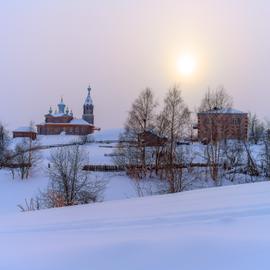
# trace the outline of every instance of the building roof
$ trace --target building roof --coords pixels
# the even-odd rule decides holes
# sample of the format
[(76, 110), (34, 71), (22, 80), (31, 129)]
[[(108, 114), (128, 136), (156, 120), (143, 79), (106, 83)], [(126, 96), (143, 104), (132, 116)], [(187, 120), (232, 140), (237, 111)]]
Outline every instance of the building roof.
[(82, 119), (73, 119), (69, 122), (62, 123), (46, 122), (48, 123), (44, 122), (38, 125), (57, 125), (55, 126), (60, 125), (78, 125), (93, 126), (93, 125), (89, 123)]
[(65, 103), (63, 101), (63, 97), (61, 97), (61, 99), (58, 105), (65, 105)]
[(67, 114), (63, 113), (62, 113), (56, 112), (58, 113), (46, 114), (49, 115), (53, 117), (57, 117), (68, 116)]
[(23, 126), (25, 127), (20, 127), (14, 130), (14, 132), (35, 132), (36, 134), (36, 129), (33, 127), (27, 126)]
[(70, 124), (81, 125), (93, 125), (91, 124), (90, 124), (86, 121), (83, 119), (74, 119), (69, 122)]
[(246, 113), (236, 109), (230, 108), (214, 108), (216, 109), (214, 109), (208, 111), (198, 113), (200, 114), (246, 114)]
[(90, 85), (87, 90), (88, 90), (88, 94), (85, 101), (84, 105), (93, 105), (93, 101), (90, 94), (91, 89)]

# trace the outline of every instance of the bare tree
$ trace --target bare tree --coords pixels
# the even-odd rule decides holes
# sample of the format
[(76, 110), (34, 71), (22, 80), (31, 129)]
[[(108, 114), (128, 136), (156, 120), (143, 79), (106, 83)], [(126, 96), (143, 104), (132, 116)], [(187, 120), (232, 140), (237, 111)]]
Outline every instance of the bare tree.
[[(158, 115), (157, 115), (155, 123), (156, 128), (155, 128), (157, 136), (161, 138), (167, 138), (168, 119), (166, 117), (165, 112), (164, 114), (163, 112)], [(157, 144), (155, 147), (155, 172), (157, 176), (159, 172), (161, 179), (162, 177), (162, 170), (160, 170), (162, 165), (162, 161), (165, 153), (166, 145), (167, 144)]]
[(5, 164), (5, 156), (8, 146), (9, 142), (9, 138), (8, 133), (4, 126), (0, 122), (0, 169), (2, 166), (4, 162)]
[(225, 142), (225, 140), (211, 140), (211, 141), (207, 143), (205, 150), (205, 157), (207, 161), (208, 168), (210, 175), (211, 178), (215, 183), (217, 185), (221, 184), (220, 180), (220, 170), (222, 166), (222, 162), (223, 154), (222, 150), (223, 150)]
[(89, 177), (89, 173), (82, 168), (88, 163), (88, 155), (81, 146), (77, 145), (58, 148), (51, 152), (50, 161), (51, 166), (48, 170), (48, 174), (51, 180), (47, 191), (43, 195), (43, 197), (47, 207), (54, 207), (65, 206), (95, 202), (101, 199), (101, 196), (106, 184), (104, 181), (93, 177)]
[(128, 137), (136, 140), (139, 133), (152, 128), (154, 127), (154, 111), (157, 105), (156, 101), (155, 103), (153, 92), (150, 88), (146, 88), (146, 89), (142, 91), (137, 99), (133, 102), (131, 110), (129, 112), (128, 118), (125, 125), (125, 132), (128, 136)]
[(268, 178), (270, 178), (270, 137), (268, 136), (264, 136), (263, 141), (263, 147), (261, 157), (262, 167), (264, 175)]
[(147, 88), (141, 92), (137, 99), (133, 102), (131, 110), (129, 112), (127, 120), (125, 125), (125, 129), (120, 140), (123, 142), (119, 144), (117, 151), (121, 159), (118, 159), (117, 162), (122, 162), (126, 165), (131, 165), (132, 169), (137, 168), (136, 170), (139, 178), (145, 176), (145, 169), (147, 164), (148, 154), (146, 150), (146, 145), (140, 142), (139, 135), (144, 132), (150, 130), (154, 128), (155, 113), (155, 109), (157, 105), (152, 90)]
[(165, 170), (166, 178), (169, 184), (169, 193), (179, 192), (181, 188), (176, 184), (178, 183), (177, 179), (181, 173), (176, 165), (178, 153), (177, 152), (177, 142), (184, 138), (187, 124), (190, 118), (190, 113), (181, 96), (181, 92), (178, 86), (174, 86), (173, 88), (169, 90), (166, 97), (164, 101), (164, 108), (161, 114), (160, 118), (162, 119), (164, 127), (166, 127), (164, 131), (164, 136), (167, 137), (168, 141), (163, 157), (163, 162), (165, 166)]
[(232, 107), (233, 103), (233, 100), (231, 96), (229, 96), (229, 95), (223, 86), (219, 86), (221, 87), (217, 87), (215, 90), (211, 90), (209, 87), (206, 93), (201, 102), (201, 104), (199, 108), (199, 112), (203, 112), (215, 109), (216, 108), (228, 108)]
[(249, 113), (249, 117), (248, 115), (249, 121), (249, 140), (251, 143), (258, 144), (259, 142), (259, 141), (263, 140), (263, 136), (265, 132), (265, 127), (263, 122), (258, 118), (256, 114)]
[(241, 141), (229, 141), (231, 142), (226, 142), (224, 145), (223, 152), (222, 150), (223, 161), (224, 177), (232, 182), (233, 182), (237, 174), (238, 173), (242, 171), (238, 168), (241, 168), (244, 164), (244, 143)]
[(30, 138), (22, 138), (21, 141), (16, 144), (15, 149), (11, 155), (10, 153), (10, 158), (9, 162), (13, 164), (10, 165), (16, 165), (16, 168), (19, 175), (22, 180), (27, 179), (30, 175), (38, 166), (41, 160), (38, 141), (34, 141)]
[[(226, 165), (223, 164), (227, 158), (227, 162), (232, 161), (230, 153), (227, 142), (229, 138), (231, 122), (231, 118), (222, 113), (222, 109), (232, 107), (233, 101), (226, 91), (223, 87), (219, 87), (214, 90), (208, 89), (206, 93), (201, 102), (199, 109), (201, 119), (207, 127), (204, 131), (204, 135), (205, 137), (204, 142), (206, 143), (205, 152), (205, 157), (208, 167), (209, 172), (212, 179), (217, 185), (221, 183), (222, 174), (220, 170)], [(242, 138), (240, 123), (239, 121), (239, 139)]]

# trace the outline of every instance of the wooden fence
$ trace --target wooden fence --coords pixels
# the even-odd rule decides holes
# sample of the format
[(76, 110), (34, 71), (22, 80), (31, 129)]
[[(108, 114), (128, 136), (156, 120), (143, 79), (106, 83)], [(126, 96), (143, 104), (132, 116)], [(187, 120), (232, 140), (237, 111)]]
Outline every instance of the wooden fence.
[[(145, 169), (151, 171), (156, 170), (156, 167), (153, 165), (154, 166), (149, 165), (143, 168), (142, 166), (134, 165), (95, 165), (91, 164), (93, 165), (86, 165), (82, 168), (86, 171), (101, 172), (110, 172), (124, 171), (136, 169)], [(188, 164), (174, 164), (173, 168), (177, 169), (186, 168), (204, 168), (213, 166), (224, 167), (224, 164), (214, 165), (209, 164), (205, 163), (192, 163)], [(159, 166), (157, 169), (160, 170), (164, 170), (168, 169), (168, 167), (164, 166)], [(228, 170), (231, 168), (227, 167), (225, 168)]]

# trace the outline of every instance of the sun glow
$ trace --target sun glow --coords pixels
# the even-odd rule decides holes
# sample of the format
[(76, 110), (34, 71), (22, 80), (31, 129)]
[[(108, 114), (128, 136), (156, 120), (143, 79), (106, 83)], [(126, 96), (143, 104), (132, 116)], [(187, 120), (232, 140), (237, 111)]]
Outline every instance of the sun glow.
[(177, 65), (178, 70), (181, 75), (185, 76), (189, 76), (193, 74), (195, 72), (197, 64), (195, 59), (192, 55), (188, 54), (183, 54), (178, 58)]

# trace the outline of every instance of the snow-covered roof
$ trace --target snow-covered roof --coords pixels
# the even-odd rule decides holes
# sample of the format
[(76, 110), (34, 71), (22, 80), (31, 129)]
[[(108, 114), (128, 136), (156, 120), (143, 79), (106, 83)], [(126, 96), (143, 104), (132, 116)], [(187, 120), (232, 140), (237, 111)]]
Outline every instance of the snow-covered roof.
[(83, 125), (92, 125), (90, 124), (86, 121), (83, 119), (74, 119), (68, 123), (71, 123), (69, 124)]
[(94, 125), (90, 124), (84, 120), (82, 119), (74, 119), (69, 122), (61, 123), (46, 122), (48, 123), (44, 122), (43, 122), (38, 125), (83, 125), (92, 126)]
[(25, 127), (20, 127), (14, 130), (16, 132), (36, 132), (36, 129), (34, 127), (24, 126)]
[(57, 117), (61, 117), (67, 115), (64, 113), (54, 113), (49, 115), (52, 115), (50, 116)]
[(215, 109), (203, 112), (198, 113), (200, 114), (246, 114), (246, 113), (236, 109), (230, 108), (217, 108)]

